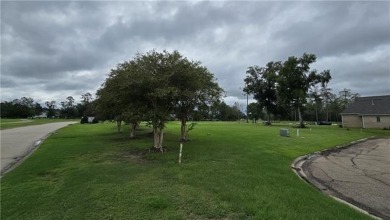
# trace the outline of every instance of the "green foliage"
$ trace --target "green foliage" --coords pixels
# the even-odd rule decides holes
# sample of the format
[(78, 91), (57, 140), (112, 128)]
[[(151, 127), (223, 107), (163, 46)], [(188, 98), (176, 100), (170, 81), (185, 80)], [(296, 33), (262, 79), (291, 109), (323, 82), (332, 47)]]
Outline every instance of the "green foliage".
[(285, 114), (287, 109), (294, 109), (298, 112), (300, 125), (302, 127), (304, 126), (302, 114), (308, 97), (309, 89), (321, 83), (324, 93), (324, 97), (328, 97), (327, 85), (331, 78), (330, 71), (326, 70), (320, 73), (315, 70), (311, 70), (310, 65), (316, 61), (316, 56), (313, 54), (308, 54), (304, 53), (300, 58), (292, 56), (285, 61), (270, 62), (264, 67), (260, 67), (256, 66), (247, 68), (247, 76), (244, 80), (246, 84), (244, 91), (253, 95), (261, 107), (265, 109), (268, 115), (268, 122), (270, 122), (270, 115)]
[(10, 102), (5, 101), (1, 102), (0, 113), (0, 117), (3, 118), (28, 118), (41, 114), (43, 110), (42, 107), (39, 103), (34, 102), (33, 98), (27, 97), (21, 97), (20, 99), (16, 99)]
[(268, 116), (268, 121), (270, 121), (270, 114), (278, 114), (277, 101), (277, 87), (278, 73), (282, 67), (280, 62), (270, 62), (264, 67), (259, 67), (257, 66), (249, 67), (247, 71), (247, 77), (244, 79), (246, 86), (243, 90), (247, 93), (254, 95), (254, 99), (256, 99), (258, 103), (260, 108), (265, 108)]
[(46, 101), (45, 104), (48, 110), (47, 115), (48, 118), (53, 118), (55, 115), (56, 101)]
[[(165, 123), (174, 115), (180, 118), (184, 127), (190, 113), (196, 108), (219, 99), (223, 90), (218, 85), (214, 80), (213, 75), (203, 66), (198, 62), (190, 61), (177, 51), (170, 53), (166, 51), (160, 53), (153, 50), (143, 54), (137, 54), (132, 60), (118, 64), (117, 68), (112, 70), (102, 87), (97, 93), (98, 97), (97, 104), (98, 112), (106, 118), (115, 117), (130, 123), (136, 124), (141, 120), (148, 121), (154, 130), (155, 140), (155, 147), (161, 148), (162, 143), (162, 131), (165, 127)], [(184, 140), (184, 128), (182, 134)], [(161, 136), (160, 138), (155, 135)]]
[(185, 130), (186, 136), (186, 140), (188, 138), (189, 132), (193, 130), (197, 124), (198, 123), (190, 122), (192, 123), (187, 123), (186, 128), (186, 132)]
[(88, 123), (88, 117), (87, 116), (83, 116), (80, 121), (81, 125), (82, 124)]
[(279, 129), (287, 124), (268, 127), (236, 122), (205, 122), (197, 123), (197, 129), (191, 131), (191, 141), (186, 143), (181, 165), (176, 163), (179, 150), (177, 141), (180, 124), (176, 122), (167, 123), (166, 142), (167, 151), (163, 153), (149, 152), (150, 144), (150, 130), (142, 125), (139, 130), (139, 138), (129, 142), (127, 134), (129, 127), (124, 125), (125, 132), (117, 134), (115, 123), (103, 123), (87, 126), (75, 125), (62, 129), (47, 139), (31, 156), (15, 169), (2, 177), (1, 197), (1, 219), (241, 219), (370, 219), (369, 217), (327, 196), (298, 178), (291, 170), (290, 163), (298, 156), (350, 142), (365, 137), (380, 135), (389, 136), (389, 132), (384, 130), (356, 129), (347, 130), (333, 126), (301, 130), (299, 138), (293, 135), (289, 138), (279, 137)]
[(235, 121), (241, 119), (243, 116), (243, 114), (237, 106), (230, 106), (228, 105), (223, 101), (219, 103), (216, 103), (214, 107), (215, 109), (215, 116), (214, 118), (220, 121)]
[(248, 115), (250, 120), (255, 123), (261, 118), (263, 118), (263, 114), (261, 106), (257, 103), (250, 103), (248, 106)]

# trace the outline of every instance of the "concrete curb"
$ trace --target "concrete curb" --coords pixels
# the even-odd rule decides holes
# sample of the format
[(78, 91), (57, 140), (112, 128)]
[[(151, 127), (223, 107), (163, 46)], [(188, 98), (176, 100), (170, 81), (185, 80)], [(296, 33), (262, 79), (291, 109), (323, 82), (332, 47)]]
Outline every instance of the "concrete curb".
[(314, 186), (319, 190), (334, 199), (340, 202), (349, 206), (354, 209), (371, 217), (375, 219), (385, 219), (386, 217), (369, 208), (363, 204), (359, 203), (354, 200), (344, 196), (340, 193), (333, 189), (323, 184), (310, 174), (307, 168), (313, 160), (318, 157), (342, 150), (347, 148), (355, 144), (363, 142), (371, 139), (375, 139), (375, 137), (366, 138), (351, 142), (345, 145), (339, 146), (334, 147), (336, 148), (327, 149), (320, 151), (315, 152), (307, 155), (301, 156), (295, 159), (291, 164), (291, 168), (296, 175), (301, 179), (307, 183)]

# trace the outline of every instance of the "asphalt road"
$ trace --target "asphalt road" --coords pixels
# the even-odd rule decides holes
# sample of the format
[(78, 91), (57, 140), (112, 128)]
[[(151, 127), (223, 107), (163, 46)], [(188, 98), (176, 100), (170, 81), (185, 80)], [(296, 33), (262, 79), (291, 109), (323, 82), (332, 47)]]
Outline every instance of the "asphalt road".
[(319, 156), (314, 157), (314, 159), (309, 159), (307, 163), (302, 166), (304, 172), (310, 182), (325, 192), (348, 202), (378, 217), (385, 219), (390, 219), (390, 138), (383, 138), (381, 139), (373, 139), (355, 144), (347, 148), (324, 152)]
[(44, 139), (49, 135), (57, 130), (70, 124), (73, 124), (77, 122), (59, 122), (55, 123), (50, 123), (46, 124), (29, 126), (3, 130), (0, 131), (1, 143), (1, 172), (2, 174), (12, 168), (16, 165), (23, 159), (30, 154), (35, 147)]

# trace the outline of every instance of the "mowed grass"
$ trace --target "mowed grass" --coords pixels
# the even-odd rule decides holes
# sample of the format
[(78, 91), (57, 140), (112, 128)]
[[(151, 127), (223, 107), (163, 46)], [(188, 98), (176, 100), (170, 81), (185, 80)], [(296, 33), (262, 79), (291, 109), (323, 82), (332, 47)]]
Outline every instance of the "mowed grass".
[(32, 125), (38, 125), (42, 124), (58, 122), (69, 121), (74, 121), (76, 120), (60, 119), (2, 119), (1, 117), (0, 122), (0, 130), (8, 129), (12, 128), (21, 127)]
[(330, 198), (312, 186), (302, 181), (291, 171), (290, 164), (296, 157), (319, 150), (347, 143), (351, 141), (371, 136), (390, 136), (389, 131), (352, 129), (348, 130), (331, 126), (313, 126), (309, 129), (300, 129), (300, 137), (296, 137), (296, 129), (290, 128), (291, 137), (279, 137), (280, 126), (264, 126), (256, 124), (215, 122), (199, 123), (190, 133), (190, 141), (184, 144), (182, 164), (178, 164), (179, 142), (179, 123), (173, 121), (167, 125), (164, 142), (167, 152), (162, 153), (148, 152), (152, 144), (151, 128), (141, 127), (136, 140), (128, 140), (129, 127), (124, 127), (123, 133), (117, 134), (115, 124), (72, 125), (61, 130), (49, 138), (23, 164), (1, 178), (1, 219), (333, 219), (368, 219), (370, 218)]

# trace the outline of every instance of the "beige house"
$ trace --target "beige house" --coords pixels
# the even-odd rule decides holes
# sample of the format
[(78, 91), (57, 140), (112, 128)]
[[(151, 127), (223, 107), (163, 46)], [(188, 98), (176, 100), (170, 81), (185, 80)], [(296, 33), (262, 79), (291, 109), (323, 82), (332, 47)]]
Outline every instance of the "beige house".
[(361, 97), (356, 99), (355, 102), (341, 113), (342, 119), (342, 123), (343, 127), (352, 128), (390, 128), (390, 95), (385, 96)]

